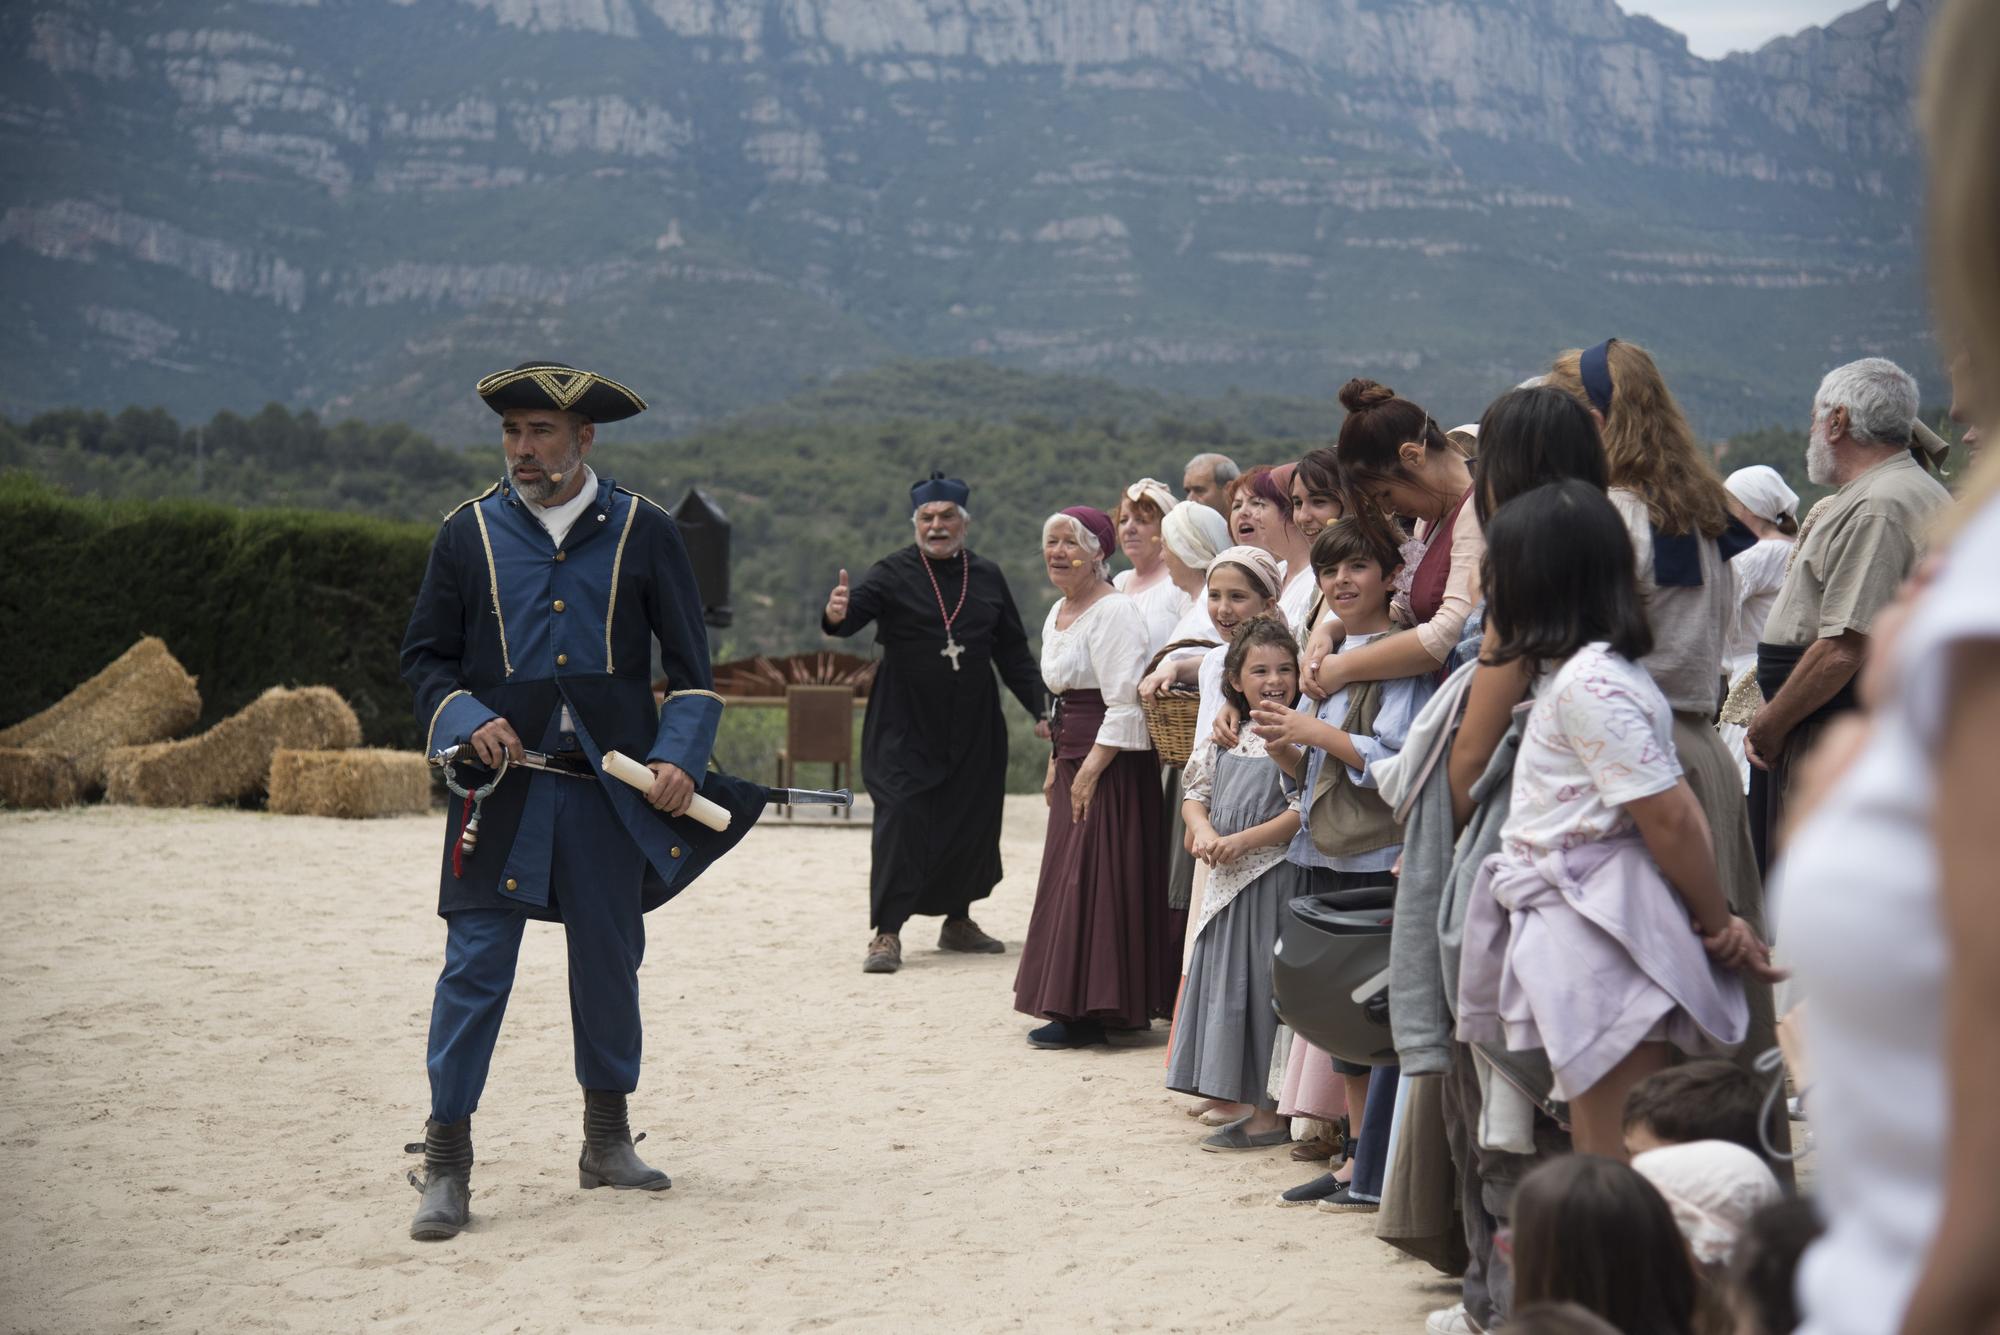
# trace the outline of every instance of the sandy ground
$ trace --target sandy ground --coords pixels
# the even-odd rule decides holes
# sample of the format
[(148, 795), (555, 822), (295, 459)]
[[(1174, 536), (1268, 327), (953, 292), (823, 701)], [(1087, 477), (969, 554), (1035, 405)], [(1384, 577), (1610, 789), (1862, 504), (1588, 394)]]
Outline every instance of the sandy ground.
[[(1014, 957), (944, 957), (920, 919), (898, 976), (863, 976), (868, 843), (863, 831), (763, 824), (723, 866), (648, 920), (646, 1073), (632, 1119), (675, 1186), (663, 1195), (578, 1190), (574, 1168), (580, 1130), (559, 928), (532, 927), (475, 1136), (474, 1227), (452, 1243), (412, 1243), (404, 1142), (418, 1138), (427, 1104), (423, 1039), (444, 930), (433, 912), (437, 820), (346, 822), (223, 811), (167, 812), (101, 807), (0, 819), (0, 1328), (31, 1331), (280, 1330), (566, 1331), (633, 1327), (760, 1330), (1315, 1329), (1363, 1333), (1421, 1331), (1425, 1310), (1454, 1301), (1455, 1285), (1374, 1240), (1371, 1218), (1274, 1208), (1273, 1195), (1307, 1176), (1281, 1152), (1210, 1155), (1160, 1080), (1162, 1049), (1034, 1052), (1010, 1003)], [(1023, 936), (1039, 854), (1041, 806), (1009, 799), (1005, 881), (978, 917), (1012, 945)]]

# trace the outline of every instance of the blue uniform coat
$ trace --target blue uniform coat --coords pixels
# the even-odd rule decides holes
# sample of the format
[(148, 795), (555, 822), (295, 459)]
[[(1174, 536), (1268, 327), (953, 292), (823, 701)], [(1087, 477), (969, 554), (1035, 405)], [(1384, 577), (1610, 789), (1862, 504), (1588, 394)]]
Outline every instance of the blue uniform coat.
[[(764, 806), (761, 788), (706, 769), (724, 702), (713, 689), (700, 599), (676, 524), (659, 505), (599, 477), (594, 499), (559, 546), (505, 481), (447, 515), (438, 532), (401, 652), (427, 754), (467, 742), (476, 728), (504, 716), (530, 750), (550, 746), (563, 703), (621, 829), (645, 856), (642, 907), (647, 912), (670, 898), (739, 840)], [(510, 774), (484, 802), (477, 850), (454, 876), (452, 858), (463, 818), (462, 802), (451, 806), (442, 848), (439, 912), (512, 906), (546, 920), (561, 916), (550, 892), (554, 840), (606, 834), (557, 827), (553, 785), (585, 782), (524, 770)], [(641, 761), (669, 761), (699, 780), (701, 793), (733, 812), (730, 828), (722, 833), (653, 810), (638, 791), (601, 773), (601, 755), (611, 749)], [(664, 707), (656, 707), (650, 682), (654, 641), (669, 687)]]

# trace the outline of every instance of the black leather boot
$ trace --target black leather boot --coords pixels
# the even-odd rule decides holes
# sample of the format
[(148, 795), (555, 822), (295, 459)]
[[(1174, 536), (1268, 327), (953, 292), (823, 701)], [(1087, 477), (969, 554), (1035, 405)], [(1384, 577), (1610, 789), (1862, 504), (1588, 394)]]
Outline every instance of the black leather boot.
[(622, 1092), (585, 1089), (584, 1145), (579, 1160), (579, 1183), (585, 1190), (607, 1185), (617, 1189), (664, 1190), (672, 1186), (668, 1175), (647, 1165), (637, 1156), (627, 1118), (626, 1097)]
[(426, 1122), (424, 1143), (406, 1148), (423, 1152), (425, 1177), (421, 1182), (413, 1171), (408, 1179), (423, 1197), (411, 1224), (411, 1238), (418, 1240), (442, 1240), (456, 1236), (469, 1222), (469, 1179), (473, 1156), (469, 1117), (450, 1125), (430, 1120)]

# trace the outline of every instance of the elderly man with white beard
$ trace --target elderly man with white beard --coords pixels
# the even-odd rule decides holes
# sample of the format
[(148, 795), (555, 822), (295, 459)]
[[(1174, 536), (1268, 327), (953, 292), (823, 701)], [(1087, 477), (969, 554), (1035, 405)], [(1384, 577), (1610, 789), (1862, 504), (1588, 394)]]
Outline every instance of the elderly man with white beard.
[(1767, 867), (1795, 766), (1832, 718), (1855, 707), (1855, 683), (1869, 651), (1870, 631), (1920, 560), (1929, 524), (1951, 495), (1925, 467), (1917, 443), (1918, 388), (1912, 376), (1888, 360), (1867, 357), (1827, 373), (1815, 397), (1807, 455), (1809, 479), (1839, 489), (1810, 516), (1756, 652), (1758, 683), (1765, 702), (1750, 722), (1745, 748), (1753, 765), (1751, 812), (1759, 863)]
[(863, 732), (863, 772), (874, 807), (871, 877), (872, 936), (862, 966), (868, 973), (895, 973), (902, 964), (901, 929), (912, 916), (941, 916), (940, 950), (975, 954), (1002, 953), (1005, 945), (982, 931), (969, 915), (970, 904), (989, 895), (1002, 876), (999, 844), (1009, 744), (997, 683), (1003, 683), (1038, 721), (1048, 714), (1041, 671), (1000, 567), (967, 549), (969, 487), (936, 471), (910, 489), (915, 542), (882, 558), (851, 587), (843, 569), (823, 611), (821, 629), (830, 636), (849, 637), (872, 623), (883, 655), (870, 694)]

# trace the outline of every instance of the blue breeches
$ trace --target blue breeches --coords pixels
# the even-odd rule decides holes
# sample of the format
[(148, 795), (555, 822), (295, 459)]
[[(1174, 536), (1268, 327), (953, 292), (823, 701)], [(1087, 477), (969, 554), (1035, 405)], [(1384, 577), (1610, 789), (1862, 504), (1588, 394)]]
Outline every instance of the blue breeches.
[[(596, 784), (537, 774), (534, 781), (554, 786), (556, 829), (551, 858), (551, 906), (559, 913), (566, 935), (575, 1074), (581, 1087), (629, 1093), (636, 1089), (641, 1060), (642, 1033), (637, 974), (644, 955), (645, 934), (640, 902), (645, 862)], [(476, 1111), (511, 990), (527, 914), (511, 908), (461, 910), (447, 915), (446, 960), (436, 986), (427, 1057), (434, 1120), (454, 1123)]]

